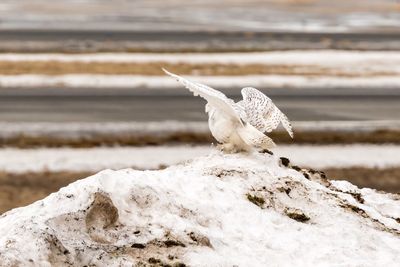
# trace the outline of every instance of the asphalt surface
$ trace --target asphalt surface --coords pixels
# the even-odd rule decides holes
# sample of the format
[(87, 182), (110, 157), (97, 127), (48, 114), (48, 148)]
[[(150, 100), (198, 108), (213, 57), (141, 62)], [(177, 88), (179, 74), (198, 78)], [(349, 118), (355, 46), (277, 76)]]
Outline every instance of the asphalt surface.
[(126, 31), (116, 30), (112, 31), (80, 30), (0, 30), (0, 51), (31, 52), (55, 51), (62, 52), (124, 51), (137, 50), (162, 51), (180, 51), (184, 50), (199, 51), (205, 51), (214, 50), (218, 51), (247, 50), (274, 50), (297, 49), (332, 49), (385, 50), (400, 50), (400, 34), (387, 32), (375, 33), (368, 32), (360, 33), (322, 33), (278, 32), (217, 31)]
[[(172, 120), (187, 121), (202, 121), (207, 119), (204, 110), (205, 101), (198, 97), (194, 97), (188, 93), (177, 93), (173, 91), (168, 94), (125, 94), (121, 93), (107, 94), (33, 94), (29, 95), (23, 94), (0, 94), (0, 121), (19, 122), (33, 122), (37, 121), (58, 122), (71, 122), (154, 121)], [(273, 100), (288, 116), (292, 120), (301, 121), (355, 120), (398, 120), (400, 116), (400, 95), (372, 95), (350, 94), (346, 95), (338, 94), (325, 95), (317, 94), (283, 94), (271, 93), (270, 96)], [(236, 101), (241, 99), (239, 94), (230, 94)]]
[[(299, 49), (363, 49), (378, 50), (383, 49), (400, 50), (400, 35), (395, 33), (299, 33), (277, 32), (222, 32), (204, 31), (190, 32), (174, 31), (164, 32), (69, 30), (0, 30), (0, 51), (32, 52), (81, 52), (104, 51), (128, 51), (132, 49), (147, 49), (155, 51), (209, 50), (228, 51), (246, 49), (250, 50)], [(0, 88), (0, 121), (50, 121), (55, 122), (72, 121), (91, 122), (114, 121), (153, 121), (168, 120), (201, 121), (206, 119), (204, 112), (204, 101), (194, 97), (184, 90), (128, 90), (82, 88), (78, 89), (66, 88)], [(400, 88), (377, 88), (367, 89), (359, 88), (329, 89), (323, 88), (311, 89), (303, 88), (300, 93), (289, 89), (270, 89), (265, 91), (292, 120), (387, 120), (400, 118)], [(241, 99), (238, 90), (226, 92), (237, 100)]]
[(62, 41), (69, 40), (92, 40), (103, 41), (107, 40), (139, 41), (152, 41), (156, 40), (171, 41), (200, 41), (205, 39), (212, 40), (220, 39), (230, 41), (239, 41), (243, 39), (254, 40), (284, 40), (295, 39), (299, 41), (309, 40), (312, 41), (317, 41), (325, 37), (329, 38), (335, 41), (347, 40), (348, 41), (371, 41), (379, 38), (378, 42), (386, 42), (389, 40), (400, 40), (400, 37), (398, 33), (383, 32), (379, 33), (367, 32), (350, 33), (296, 32), (257, 32), (235, 31), (133, 31), (115, 30), (111, 31), (97, 30), (64, 30), (60, 29), (54, 30), (48, 29), (44, 30), (20, 29), (6, 30), (4, 29), (0, 31), (0, 40), (15, 40), (24, 41), (47, 40), (45, 41), (54, 40)]

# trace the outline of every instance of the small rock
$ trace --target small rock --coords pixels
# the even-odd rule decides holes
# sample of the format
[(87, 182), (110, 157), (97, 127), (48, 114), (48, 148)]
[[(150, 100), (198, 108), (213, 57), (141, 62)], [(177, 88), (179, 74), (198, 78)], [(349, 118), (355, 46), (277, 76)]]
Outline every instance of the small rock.
[(185, 243), (184, 245), (182, 242), (175, 240), (169, 240), (171, 239), (164, 241), (164, 243), (167, 247), (171, 247), (178, 246), (185, 247)]
[(260, 152), (264, 154), (266, 153), (272, 155), (273, 155), (273, 152), (267, 149), (265, 149)]
[(297, 171), (301, 171), (301, 168), (295, 165), (291, 167), (293, 168), (291, 169), (293, 169)]
[(146, 246), (143, 244), (139, 243), (135, 243), (130, 246), (133, 248), (144, 249)]
[(281, 164), (286, 167), (289, 167), (290, 161), (289, 159), (284, 157), (280, 157)]

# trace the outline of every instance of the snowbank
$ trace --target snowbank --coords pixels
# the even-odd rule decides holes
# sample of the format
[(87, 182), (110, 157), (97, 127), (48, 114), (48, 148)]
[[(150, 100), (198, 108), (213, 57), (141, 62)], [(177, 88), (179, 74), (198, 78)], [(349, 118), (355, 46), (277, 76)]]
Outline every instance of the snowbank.
[(210, 146), (200, 146), (176, 145), (174, 146), (158, 146), (136, 147), (106, 147), (84, 148), (52, 148), (22, 149), (8, 148), (0, 149), (0, 171), (15, 173), (36, 172), (51, 171), (49, 172), (66, 171), (90, 171), (94, 172), (109, 168), (116, 169), (126, 168), (147, 169), (159, 169), (160, 167), (173, 165), (192, 158), (206, 155), (214, 149)]
[(76, 54), (34, 53), (36, 54), (6, 53), (0, 54), (0, 61), (22, 62), (31, 61), (48, 61), (71, 62), (103, 62), (126, 63), (145, 63), (154, 62), (204, 64), (208, 63), (219, 64), (280, 64), (315, 65), (344, 68), (349, 68), (349, 65), (359, 68), (377, 69), (382, 68), (393, 71), (393, 68), (399, 70), (400, 54), (398, 51), (358, 51), (322, 50), (308, 51), (297, 50), (293, 51), (248, 52), (242, 53), (178, 53), (174, 54), (162, 53), (104, 53)]
[(310, 170), (295, 171), (288, 162), (266, 154), (245, 155), (241, 154), (226, 155), (214, 154), (160, 171), (138, 171), (127, 169), (118, 171), (106, 170), (86, 179), (71, 184), (46, 198), (26, 207), (12, 210), (0, 217), (0, 262), (5, 266), (130, 266), (134, 264), (141, 266), (224, 266), (394, 266), (400, 261), (400, 201), (398, 195), (379, 193), (370, 189), (360, 189), (346, 182), (327, 181), (323, 174)]
[[(280, 75), (257, 75), (235, 76), (185, 76), (187, 79), (206, 84), (213, 87), (220, 88), (239, 88), (248, 86), (259, 87), (286, 87), (300, 89), (305, 87), (319, 89), (332, 88), (341, 89), (351, 87), (356, 87), (369, 88), (378, 90), (382, 88), (397, 88), (400, 82), (400, 78), (397, 73), (392, 75), (357, 77), (325, 76)], [(106, 75), (84, 74), (49, 75), (31, 74), (21, 75), (0, 75), (0, 87), (25, 87), (34, 89), (44, 87), (58, 87), (79, 88), (83, 87), (96, 88), (114, 88), (134, 90), (135, 89), (165, 89), (176, 88), (176, 82), (169, 77), (163, 76), (127, 75)]]
[[(6, 148), (0, 149), (0, 171), (12, 173), (72, 171), (98, 171), (109, 168), (116, 169), (124, 168), (155, 169), (180, 163), (192, 158), (206, 155), (216, 150), (212, 145), (202, 146), (174, 145), (172, 146), (121, 147), (70, 148), (40, 148), (28, 149)], [(378, 168), (400, 167), (400, 145), (377, 145), (367, 144), (363, 145), (355, 144), (353, 145), (280, 145), (272, 150), (275, 154), (284, 157), (290, 156), (293, 163), (300, 166), (319, 168), (342, 168), (355, 167)]]
[[(176, 121), (154, 121), (152, 122), (0, 122), (0, 137), (11, 137), (20, 135), (60, 137), (71, 138), (92, 137), (98, 135), (126, 135), (130, 134), (135, 135), (164, 135), (174, 133), (209, 133), (208, 122)], [(400, 121), (389, 121), (386, 123), (381, 123), (382, 128), (387, 129), (391, 124), (398, 127), (395, 129), (400, 129)], [(324, 123), (318, 122), (320, 124)]]
[[(73, 138), (90, 137), (98, 135), (121, 135), (134, 134), (139, 135), (143, 134), (150, 135), (156, 135), (174, 133), (209, 133), (208, 122), (182, 121), (154, 121), (152, 122), (60, 122), (0, 122), (0, 137), (12, 137), (20, 135), (33, 136), (44, 136)], [(372, 120), (366, 121), (293, 121), (292, 124), (298, 131), (324, 131), (363, 132), (382, 130), (400, 130), (400, 120)]]
[(381, 168), (400, 167), (400, 146), (389, 144), (382, 145), (366, 144), (353, 144), (351, 145), (279, 145), (274, 151), (281, 156), (290, 156), (293, 162), (300, 166), (304, 166), (316, 168), (339, 168), (358, 167)]

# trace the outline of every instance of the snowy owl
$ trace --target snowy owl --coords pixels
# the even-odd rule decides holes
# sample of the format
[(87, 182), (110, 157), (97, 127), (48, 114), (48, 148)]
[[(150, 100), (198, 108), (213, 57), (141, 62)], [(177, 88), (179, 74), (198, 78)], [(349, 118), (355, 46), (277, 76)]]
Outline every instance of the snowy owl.
[(209, 117), (209, 127), (211, 132), (214, 137), (221, 145), (223, 150), (228, 152), (245, 151), (250, 151), (254, 148), (258, 150), (267, 150), (275, 146), (275, 142), (263, 133), (270, 132), (277, 128), (280, 122), (293, 139), (293, 133), (291, 125), (286, 115), (277, 108), (270, 98), (255, 88), (249, 87), (245, 87), (240, 91), (244, 99), (236, 103), (221, 92), (203, 84), (192, 82), (168, 71), (163, 69), (164, 72), (174, 78), (197, 96), (204, 98), (207, 102), (205, 109)]

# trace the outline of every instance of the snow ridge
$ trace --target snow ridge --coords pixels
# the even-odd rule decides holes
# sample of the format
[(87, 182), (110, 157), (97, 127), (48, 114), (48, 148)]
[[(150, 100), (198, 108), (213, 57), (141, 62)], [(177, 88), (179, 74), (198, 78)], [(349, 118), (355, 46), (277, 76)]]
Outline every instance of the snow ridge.
[(15, 209), (2, 215), (0, 219), (0, 262), (5, 266), (210, 266), (394, 266), (400, 259), (400, 196), (367, 189), (360, 189), (346, 182), (330, 181), (319, 171), (302, 169), (291, 165), (288, 159), (266, 154), (237, 154), (225, 155), (220, 152), (214, 152), (209, 155), (159, 171), (139, 171), (128, 169), (116, 171), (106, 170), (88, 178), (76, 182), (27, 207)]

